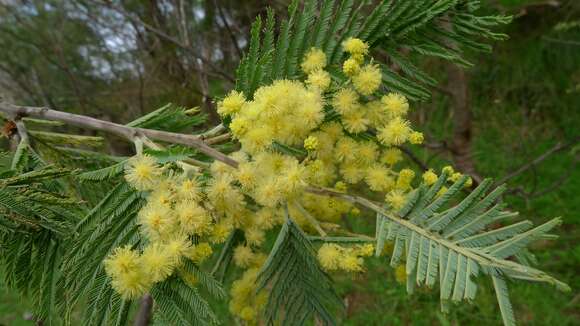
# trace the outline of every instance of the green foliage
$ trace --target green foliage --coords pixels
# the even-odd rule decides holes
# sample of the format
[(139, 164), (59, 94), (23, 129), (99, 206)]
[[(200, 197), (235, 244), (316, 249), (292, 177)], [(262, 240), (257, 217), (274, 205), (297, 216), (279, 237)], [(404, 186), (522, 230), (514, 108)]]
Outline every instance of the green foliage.
[[(197, 288), (186, 284), (183, 280), (177, 277), (173, 277), (153, 287), (151, 292), (158, 305), (157, 309), (164, 324), (175, 325), (201, 325), (218, 324), (218, 319), (207, 301), (202, 297)], [(213, 296), (219, 299), (225, 298), (225, 293), (219, 283), (209, 275), (202, 271), (191, 262), (186, 262), (184, 268), (185, 271), (193, 274), (203, 287)]]
[[(514, 318), (507, 291), (506, 279), (518, 279), (551, 284), (564, 291), (571, 290), (568, 286), (539, 270), (528, 266), (526, 247), (535, 240), (552, 237), (547, 232), (561, 223), (561, 219), (554, 219), (533, 229), (531, 222), (525, 221), (495, 229), (484, 231), (488, 225), (516, 215), (503, 210), (504, 204), (493, 204), (505, 192), (505, 187), (499, 187), (486, 194), (492, 183), (489, 179), (484, 181), (474, 190), (457, 204), (445, 207), (456, 194), (460, 192), (467, 178), (463, 177), (442, 194), (437, 196), (447, 179), (447, 174), (443, 173), (435, 184), (428, 189), (421, 187), (411, 194), (406, 205), (395, 216), (379, 212), (377, 220), (377, 256), (381, 253), (385, 240), (394, 242), (394, 246), (390, 261), (391, 266), (398, 267), (405, 252), (405, 268), (407, 275), (407, 292), (413, 293), (415, 284), (432, 287), (439, 281), (442, 310), (448, 311), (448, 301), (474, 300), (477, 290), (477, 286), (474, 280), (480, 274), (491, 276), (496, 291), (502, 317), (506, 325), (515, 325)], [(509, 260), (510, 257), (516, 257), (519, 263)]]
[(173, 104), (169, 103), (156, 110), (145, 115), (127, 124), (130, 127), (137, 127), (141, 128), (162, 130), (175, 132), (182, 131), (186, 129), (201, 125), (205, 122), (205, 116), (201, 114), (196, 114), (199, 108), (193, 108), (189, 110), (185, 110), (184, 108), (176, 106)]
[[(2, 250), (1, 260), (2, 274), (7, 285), (17, 289), (30, 298), (34, 304), (36, 317), (50, 324), (56, 318), (56, 307), (62, 300), (61, 288), (56, 285), (62, 280), (62, 258), (64, 254), (64, 244), (68, 241), (78, 215), (82, 213), (79, 202), (58, 192), (56, 180), (69, 175), (75, 171), (47, 166), (11, 177), (13, 171), (1, 171), (4, 178), (0, 179), (0, 246)], [(13, 159), (13, 167), (15, 160), (28, 161), (31, 149), (29, 149)]]
[[(26, 140), (20, 143), (14, 156), (11, 170), (0, 173), (0, 239), (3, 273), (9, 285), (31, 294), (38, 309), (35, 316), (50, 324), (56, 313), (63, 312), (69, 321), (73, 310), (86, 300), (81, 324), (92, 325), (125, 325), (134, 302), (122, 300), (112, 288), (101, 262), (114, 248), (126, 245), (137, 247), (145, 245), (137, 232), (136, 214), (145, 201), (142, 195), (129, 188), (120, 177), (127, 160), (68, 146), (91, 147), (99, 139), (41, 131), (31, 131), (32, 143), (56, 155), (63, 154), (61, 164), (90, 171), (78, 174), (72, 170), (48, 166)], [(481, 37), (493, 40), (504, 39), (504, 35), (492, 32), (491, 28), (509, 21), (507, 17), (477, 15), (477, 1), (440, 0), (384, 1), (371, 9), (365, 1), (355, 7), (353, 0), (306, 0), (302, 6), (297, 0), (290, 5), (288, 19), (281, 20), (278, 34), (273, 10), (268, 11), (264, 26), (260, 17), (252, 26), (249, 51), (239, 65), (236, 88), (251, 96), (258, 87), (279, 78), (302, 78), (299, 65), (306, 50), (313, 46), (322, 48), (333, 65), (344, 57), (340, 45), (348, 36), (364, 38), (376, 50), (385, 52), (386, 63), (382, 64), (384, 84), (391, 90), (400, 92), (412, 99), (426, 99), (437, 80), (419, 68), (417, 57), (431, 56), (467, 66), (464, 50), (490, 51), (489, 45), (479, 42)], [(390, 263), (395, 266), (405, 257), (408, 290), (412, 292), (415, 283), (434, 286), (439, 278), (443, 308), (450, 301), (473, 300), (477, 289), (474, 279), (479, 274), (491, 275), (505, 325), (514, 324), (514, 319), (507, 291), (506, 279), (521, 279), (546, 282), (565, 288), (564, 284), (527, 265), (529, 255), (525, 249), (531, 241), (550, 237), (547, 232), (560, 222), (556, 219), (533, 229), (531, 222), (526, 221), (490, 230), (488, 224), (514, 216), (500, 204), (494, 204), (503, 191), (502, 186), (486, 195), (491, 183), (486, 181), (459, 203), (443, 208), (461, 189), (465, 179), (458, 181), (442, 197), (435, 197), (447, 178), (444, 174), (434, 187), (418, 189), (398, 215), (377, 214), (377, 253), (381, 253), (386, 240), (396, 243)], [(341, 305), (329, 278), (318, 266), (310, 240), (343, 242), (353, 238), (308, 238), (288, 216), (260, 276), (260, 287), (271, 291), (266, 310), (267, 321), (288, 324), (300, 324), (313, 315), (326, 324), (335, 324), (333, 304)], [(200, 290), (220, 299), (226, 296), (221, 285), (227, 271), (233, 248), (241, 239), (239, 232), (234, 232), (227, 241), (211, 276), (189, 261), (183, 267), (199, 281), (199, 286), (191, 287), (176, 276), (158, 285), (151, 292), (156, 302), (156, 311), (163, 324), (188, 325), (217, 323), (218, 319)], [(170, 104), (128, 124), (133, 127), (178, 131), (202, 124), (204, 118)], [(171, 147), (165, 150), (147, 150), (161, 162), (185, 160), (198, 154), (180, 147)], [(89, 202), (81, 204), (62, 183), (62, 177), (83, 181), (76, 196)], [(41, 121), (26, 121), (29, 126), (52, 127), (57, 125)], [(335, 70), (333, 78), (345, 78)], [(296, 151), (291, 148), (277, 148), (281, 151)], [(513, 256), (521, 263), (510, 261)]]
[[(243, 92), (251, 98), (258, 86), (283, 78), (294, 79), (302, 77), (299, 67), (305, 52), (312, 47), (318, 47), (324, 50), (330, 65), (334, 65), (341, 61), (344, 55), (341, 46), (342, 41), (350, 37), (357, 37), (369, 43), (371, 47), (382, 51), (393, 64), (382, 63), (383, 82), (389, 90), (399, 92), (414, 100), (429, 98), (428, 86), (435, 86), (435, 80), (413, 63), (416, 57), (437, 57), (464, 66), (471, 65), (464, 57), (464, 50), (491, 52), (491, 47), (477, 39), (504, 40), (506, 35), (490, 31), (495, 26), (508, 23), (512, 18), (501, 16), (481, 16), (476, 13), (479, 8), (478, 1), (461, 2), (454, 0), (383, 1), (375, 6), (370, 6), (364, 1), (355, 7), (352, 0), (326, 1), (305, 0), (302, 7), (299, 0), (294, 0), (289, 7), (288, 19), (280, 20), (280, 30), (273, 49), (274, 20), (270, 10), (262, 38), (262, 21), (259, 16), (252, 26), (249, 52), (242, 60), (237, 70), (236, 90)], [(347, 79), (339, 72), (335, 71), (332, 76), (341, 80)]]
[(301, 325), (314, 316), (327, 326), (336, 324), (333, 311), (329, 309), (334, 305), (341, 305), (341, 301), (334, 291), (330, 279), (319, 265), (313, 248), (306, 236), (286, 212), (286, 221), (282, 227), (272, 250), (259, 275), (258, 291), (265, 288), (269, 284), (271, 285), (268, 302), (266, 308), (266, 319), (268, 324), (275, 324), (279, 322), (283, 325)]

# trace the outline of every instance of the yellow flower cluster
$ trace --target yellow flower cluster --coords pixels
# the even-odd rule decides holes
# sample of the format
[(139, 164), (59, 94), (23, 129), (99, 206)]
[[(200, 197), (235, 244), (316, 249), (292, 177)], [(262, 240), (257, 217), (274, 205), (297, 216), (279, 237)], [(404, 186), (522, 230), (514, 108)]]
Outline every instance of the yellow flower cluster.
[[(300, 81), (278, 80), (271, 85), (259, 88), (254, 95), (254, 99), (243, 103), (240, 110), (232, 116), (230, 128), (235, 138), (239, 140), (242, 145), (242, 150), (247, 153), (254, 154), (268, 150), (274, 142), (291, 146), (301, 146), (308, 133), (318, 126), (324, 117), (322, 96), (319, 91), (307, 88)], [(229, 102), (230, 94), (222, 103)], [(220, 112), (227, 112), (225, 108)]]
[(342, 67), (343, 71), (351, 80), (353, 86), (362, 96), (370, 96), (378, 90), (381, 84), (382, 78), (382, 74), (380, 68), (376, 65), (370, 63), (363, 65), (365, 57), (368, 53), (368, 44), (359, 39), (352, 37), (343, 42), (343, 49), (351, 56), (346, 60), (345, 60)]
[(149, 290), (154, 283), (162, 281), (172, 274), (181, 264), (183, 259), (190, 248), (185, 238), (180, 239), (176, 239), (161, 243), (153, 243), (144, 249), (142, 255), (129, 247), (117, 248), (104, 262), (106, 272), (112, 278), (112, 287), (125, 299), (134, 299), (140, 297)]
[(259, 312), (265, 305), (268, 299), (267, 292), (261, 291), (255, 294), (256, 289), (257, 277), (259, 273), (259, 268), (254, 267), (249, 269), (244, 272), (240, 279), (233, 282), (231, 290), (231, 296), (232, 298), (229, 304), (229, 308), (231, 313), (237, 316), (249, 325), (253, 325), (256, 323)]
[(363, 271), (363, 257), (370, 257), (374, 252), (374, 246), (371, 244), (359, 245), (352, 247), (343, 247), (334, 243), (325, 243), (318, 249), (318, 259), (321, 265), (325, 270), (330, 271), (342, 270), (350, 272), (359, 272)]
[[(118, 248), (105, 260), (105, 268), (112, 281), (112, 286), (126, 299), (139, 297), (150, 289), (153, 284), (163, 281), (175, 272), (192, 282), (194, 277), (186, 273), (181, 267), (185, 260), (200, 264), (211, 256), (213, 250), (210, 243), (222, 243), (233, 229), (235, 220), (232, 216), (221, 216), (215, 206), (203, 200), (211, 195), (210, 191), (216, 191), (214, 183), (204, 188), (196, 176), (190, 176), (185, 173), (178, 175), (163, 172), (168, 168), (159, 165), (154, 158), (148, 155), (138, 155), (131, 159), (126, 166), (125, 177), (128, 183), (138, 190), (147, 191), (147, 204), (138, 212), (138, 222), (140, 226), (140, 233), (148, 240), (142, 252), (128, 247)], [(227, 201), (233, 196), (225, 190), (221, 195), (226, 197), (223, 201)], [(196, 245), (190, 239), (193, 235), (197, 238)], [(234, 209), (229, 202), (227, 208)]]

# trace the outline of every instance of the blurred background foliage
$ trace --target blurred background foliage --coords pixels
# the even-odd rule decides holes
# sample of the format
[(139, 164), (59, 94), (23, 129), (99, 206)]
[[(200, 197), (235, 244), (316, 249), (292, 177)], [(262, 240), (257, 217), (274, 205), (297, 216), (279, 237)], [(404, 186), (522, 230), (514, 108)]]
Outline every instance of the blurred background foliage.
[[(420, 170), (425, 166), (438, 169), (451, 162), (465, 172), (507, 182), (510, 190), (504, 200), (538, 225), (555, 216), (564, 216), (564, 225), (558, 230), (559, 240), (537, 243), (535, 252), (543, 267), (570, 285), (574, 291), (567, 294), (528, 284), (514, 284), (511, 296), (520, 322), (529, 325), (576, 325), (580, 323), (580, 278), (576, 275), (580, 267), (580, 172), (578, 168), (580, 132), (580, 0), (490, 0), (483, 2), (484, 10), (514, 15), (513, 23), (503, 28), (511, 40), (495, 43), (493, 54), (471, 56), (474, 67), (463, 69), (430, 58), (421, 64), (440, 81), (429, 101), (413, 104), (413, 119), (417, 128), (426, 134), (426, 145), (409, 152), (408, 160)], [(247, 46), (250, 22), (270, 6), (283, 14), (288, 1), (244, 0), (130, 0), (124, 1), (86, 0), (36, 1), (0, 0), (0, 96), (12, 103), (50, 107), (125, 123), (170, 102), (187, 108), (200, 106), (213, 122), (217, 121), (214, 101), (234, 86), (235, 68)], [(404, 286), (396, 281), (395, 272), (383, 262), (371, 260), (366, 274), (336, 277), (347, 308), (347, 325), (493, 325), (501, 323), (492, 291), (484, 291), (475, 304), (458, 307), (446, 316), (439, 314), (437, 294), (426, 291), (408, 298)], [(0, 325), (32, 325), (27, 319), (27, 303), (0, 284)], [(355, 232), (369, 232), (372, 228), (368, 218), (348, 216), (344, 222)], [(107, 144), (111, 154), (127, 154), (128, 147), (113, 140)]]

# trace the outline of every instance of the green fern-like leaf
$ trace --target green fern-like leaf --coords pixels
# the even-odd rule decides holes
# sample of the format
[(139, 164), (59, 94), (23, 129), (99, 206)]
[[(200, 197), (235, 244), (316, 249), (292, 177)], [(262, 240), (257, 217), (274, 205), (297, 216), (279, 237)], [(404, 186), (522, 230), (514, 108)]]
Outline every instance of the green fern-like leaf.
[(271, 325), (279, 321), (283, 325), (301, 325), (314, 315), (325, 325), (336, 325), (334, 315), (329, 308), (333, 305), (341, 305), (341, 301), (333, 290), (331, 281), (319, 265), (312, 245), (300, 228), (293, 221), (287, 214), (287, 219), (279, 233), (278, 237), (270, 254), (260, 273), (258, 280), (258, 291), (267, 285), (271, 285), (269, 298), (266, 308), (266, 319)]
[(407, 276), (407, 290), (411, 294), (415, 285), (435, 286), (439, 275), (440, 295), (443, 309), (446, 309), (448, 301), (474, 300), (477, 289), (474, 279), (479, 275), (489, 275), (493, 279), (503, 320), (506, 325), (513, 325), (515, 320), (507, 292), (506, 279), (518, 279), (549, 283), (561, 290), (569, 290), (568, 286), (545, 273), (529, 266), (508, 259), (522, 253), (531, 242), (545, 237), (550, 230), (561, 223), (561, 219), (554, 219), (533, 229), (531, 222), (525, 221), (493, 230), (485, 230), (489, 224), (517, 215), (503, 210), (504, 205), (494, 203), (506, 189), (502, 186), (488, 193), (492, 180), (485, 180), (474, 190), (457, 204), (447, 207), (451, 199), (460, 192), (466, 180), (465, 176), (453, 184), (444, 194), (437, 196), (447, 179), (447, 174), (443, 173), (435, 184), (429, 188), (421, 187), (411, 194), (406, 205), (395, 214), (391, 214), (376, 205), (369, 203), (377, 212), (377, 256), (381, 253), (385, 241), (393, 241), (394, 247), (390, 262), (393, 267), (398, 266), (404, 253)]
[(157, 304), (157, 310), (166, 325), (209, 325), (218, 323), (218, 318), (212, 310), (209, 304), (200, 294), (197, 289), (186, 284), (179, 277), (173, 277), (161, 283), (156, 285), (151, 289), (151, 294)]

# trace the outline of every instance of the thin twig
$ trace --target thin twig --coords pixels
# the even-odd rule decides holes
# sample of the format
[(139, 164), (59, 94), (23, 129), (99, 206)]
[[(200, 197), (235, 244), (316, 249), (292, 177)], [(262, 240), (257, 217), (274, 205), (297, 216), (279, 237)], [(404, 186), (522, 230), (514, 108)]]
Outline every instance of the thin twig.
[(403, 146), (395, 146), (399, 149), (406, 155), (420, 168), (424, 171), (426, 171), (429, 169), (427, 165), (418, 158), (412, 151), (407, 148)]
[(545, 36), (541, 38), (542, 39), (549, 42), (561, 44), (565, 45), (580, 46), (580, 42), (572, 40), (568, 40), (553, 38)]
[(572, 146), (580, 141), (580, 137), (576, 137), (576, 138), (569, 142), (564, 144), (560, 142), (539, 156), (535, 159), (523, 165), (519, 168), (514, 171), (496, 182), (496, 184), (502, 184), (515, 177), (521, 174), (530, 169), (536, 165), (540, 163), (549, 157), (553, 154), (560, 151)]
[(200, 135), (201, 139), (205, 139), (219, 135), (228, 129), (221, 123), (219, 124), (213, 128), (205, 132)]
[(233, 167), (237, 167), (238, 163), (230, 157), (211, 147), (197, 136), (156, 130), (141, 128), (136, 128), (94, 118), (50, 109), (43, 107), (18, 106), (0, 101), (0, 112), (3, 112), (13, 117), (36, 117), (48, 120), (59, 121), (67, 123), (78, 127), (108, 132), (121, 137), (131, 142), (137, 137), (144, 135), (150, 139), (193, 147), (205, 154), (213, 158)]
[(323, 229), (320, 224), (318, 220), (309, 213), (303, 206), (298, 203), (294, 203), (294, 206), (301, 212), (317, 231), (322, 237), (326, 237), (328, 235), (327, 234)]
[(308, 239), (313, 242), (321, 241), (324, 242), (348, 243), (357, 243), (364, 242), (362, 243), (370, 242), (374, 242), (377, 240), (374, 238), (366, 236), (350, 237), (339, 236), (333, 237), (308, 236)]
[(24, 123), (21, 118), (17, 118), (15, 122), (17, 128), (18, 134), (20, 138), (20, 141), (23, 141), (29, 143), (29, 137), (26, 125)]
[(230, 133), (226, 133), (221, 135), (220, 135), (204, 140), (205, 143), (209, 145), (211, 145), (221, 143), (227, 141), (231, 139), (231, 135)]

